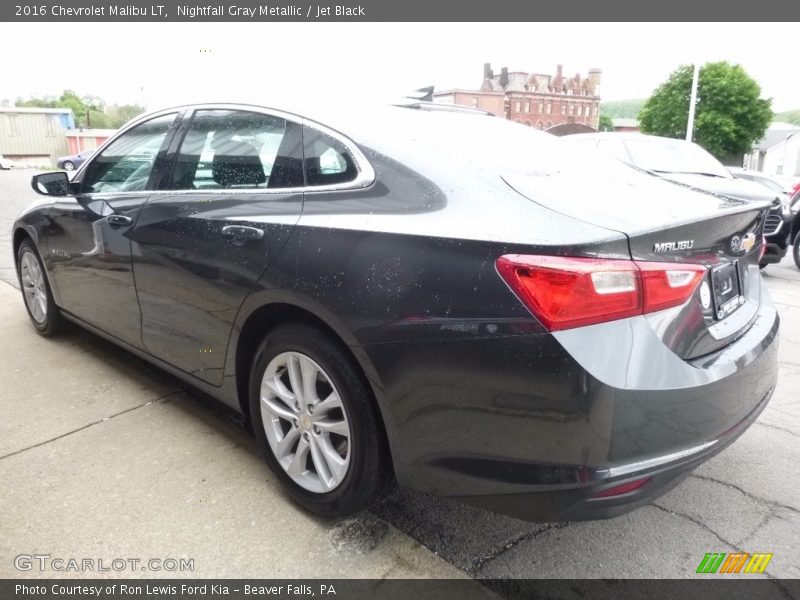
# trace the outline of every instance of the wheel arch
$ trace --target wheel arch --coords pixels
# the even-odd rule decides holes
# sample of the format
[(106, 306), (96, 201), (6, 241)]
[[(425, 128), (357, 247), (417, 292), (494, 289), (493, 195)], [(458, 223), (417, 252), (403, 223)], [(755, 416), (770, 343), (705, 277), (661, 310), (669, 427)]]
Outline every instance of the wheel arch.
[(15, 260), (21, 244), (25, 238), (30, 238), (34, 245), (38, 251), (38, 237), (34, 228), (30, 228), (23, 226), (19, 226), (14, 229), (12, 239), (13, 251)]
[(395, 428), (388, 404), (384, 396), (381, 380), (366, 352), (353, 335), (343, 324), (320, 308), (311, 306), (304, 302), (282, 297), (255, 304), (249, 303), (248, 309), (241, 311), (229, 343), (226, 376), (235, 375), (235, 391), (239, 407), (244, 414), (249, 416), (249, 403), (248, 399), (249, 375), (254, 355), (260, 343), (271, 330), (280, 325), (295, 322), (313, 326), (330, 336), (351, 357), (372, 394), (377, 406), (391, 454), (395, 456)]
[(788, 241), (790, 245), (795, 243), (797, 240), (799, 234), (800, 236), (800, 210), (792, 220), (790, 224), (790, 231)]

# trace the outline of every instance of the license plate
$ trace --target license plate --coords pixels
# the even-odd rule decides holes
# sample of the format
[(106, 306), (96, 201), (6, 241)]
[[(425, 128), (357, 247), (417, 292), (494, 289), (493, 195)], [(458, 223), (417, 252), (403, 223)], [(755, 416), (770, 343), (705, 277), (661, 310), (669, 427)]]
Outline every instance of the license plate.
[(717, 320), (723, 319), (740, 307), (744, 302), (739, 275), (739, 271), (737, 262), (731, 263), (719, 266), (712, 270), (711, 274), (713, 294)]

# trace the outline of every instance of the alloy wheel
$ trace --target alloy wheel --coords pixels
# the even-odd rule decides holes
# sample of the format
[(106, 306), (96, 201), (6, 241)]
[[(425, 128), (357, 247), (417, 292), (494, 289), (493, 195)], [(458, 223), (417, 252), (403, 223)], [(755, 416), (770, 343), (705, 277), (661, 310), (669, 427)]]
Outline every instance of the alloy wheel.
[(260, 403), (262, 419), (268, 443), (277, 461), (290, 478), (302, 488), (315, 493), (327, 493), (339, 486), (347, 475), (351, 454), (351, 430), (347, 415), (339, 393), (327, 373), (314, 360), (302, 353), (291, 351), (276, 355), (267, 366), (260, 386)]
[(47, 317), (47, 290), (42, 270), (37, 257), (30, 250), (25, 250), (20, 261), (20, 272), (23, 291), (27, 305), (31, 315), (36, 322), (40, 324), (44, 323)]

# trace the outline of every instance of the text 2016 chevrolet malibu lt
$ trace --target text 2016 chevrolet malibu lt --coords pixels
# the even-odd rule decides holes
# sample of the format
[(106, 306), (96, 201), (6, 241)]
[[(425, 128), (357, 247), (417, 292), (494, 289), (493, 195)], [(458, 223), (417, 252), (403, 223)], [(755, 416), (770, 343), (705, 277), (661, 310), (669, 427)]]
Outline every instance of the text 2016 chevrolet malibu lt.
[(762, 283), (758, 265), (767, 205), (696, 192), (603, 158), (575, 160), (556, 137), (474, 111), (413, 102), (399, 106), (298, 114), (248, 105), (193, 105), (140, 117), (113, 137), (68, 179), (63, 172), (38, 174), (31, 183), (46, 199), (26, 211), (14, 225), (13, 244), (24, 301), (35, 329), (49, 336), (68, 318), (154, 363), (248, 415), (269, 465), (298, 504), (323, 514), (343, 515), (365, 508), (382, 496), (394, 482), (527, 519), (577, 519), (613, 516), (652, 500), (735, 439), (757, 418), (776, 386), (778, 314)]

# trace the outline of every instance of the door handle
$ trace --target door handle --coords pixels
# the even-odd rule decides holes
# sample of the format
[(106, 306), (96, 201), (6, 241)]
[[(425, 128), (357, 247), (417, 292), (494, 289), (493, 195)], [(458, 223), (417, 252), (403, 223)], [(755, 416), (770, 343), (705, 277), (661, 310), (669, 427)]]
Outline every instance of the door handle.
[(131, 217), (116, 214), (112, 214), (107, 217), (107, 221), (111, 227), (127, 226), (131, 225), (133, 221)]
[(255, 227), (235, 225), (227, 225), (222, 228), (222, 235), (228, 238), (232, 238), (232, 241), (255, 240), (263, 238), (264, 234), (263, 230)]

